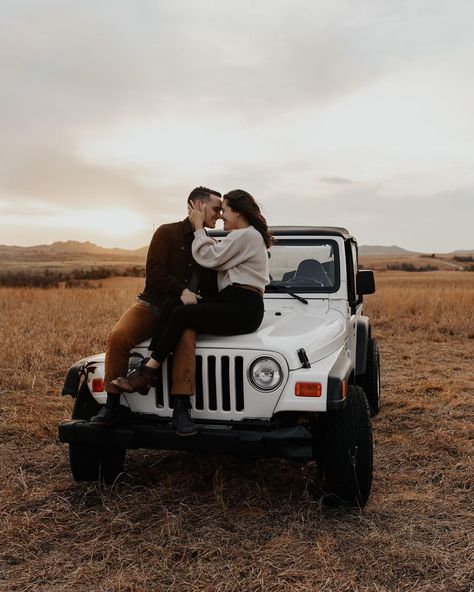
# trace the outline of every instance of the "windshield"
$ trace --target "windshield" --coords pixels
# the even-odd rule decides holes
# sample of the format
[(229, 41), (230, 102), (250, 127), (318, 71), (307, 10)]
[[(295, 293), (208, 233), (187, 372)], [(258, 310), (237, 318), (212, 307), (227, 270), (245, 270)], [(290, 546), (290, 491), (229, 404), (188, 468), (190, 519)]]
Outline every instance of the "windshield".
[(290, 239), (277, 239), (277, 243), (270, 248), (269, 255), (270, 284), (266, 285), (266, 292), (335, 292), (339, 287), (339, 253), (337, 241), (327, 239), (304, 239), (300, 240)]

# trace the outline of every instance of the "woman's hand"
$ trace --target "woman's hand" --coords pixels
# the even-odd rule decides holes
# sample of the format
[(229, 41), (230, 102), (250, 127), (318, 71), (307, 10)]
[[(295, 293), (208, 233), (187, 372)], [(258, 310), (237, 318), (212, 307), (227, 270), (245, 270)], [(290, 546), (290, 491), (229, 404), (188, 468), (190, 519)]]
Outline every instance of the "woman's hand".
[(204, 204), (200, 207), (192, 202), (188, 202), (188, 215), (191, 222), (196, 230), (204, 228), (205, 212), (206, 204)]

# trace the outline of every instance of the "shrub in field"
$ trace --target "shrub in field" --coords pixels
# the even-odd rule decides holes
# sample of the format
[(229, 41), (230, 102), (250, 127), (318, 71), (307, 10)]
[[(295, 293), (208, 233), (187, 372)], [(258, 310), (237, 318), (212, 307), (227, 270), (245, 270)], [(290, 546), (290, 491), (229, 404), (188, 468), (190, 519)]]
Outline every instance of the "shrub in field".
[(145, 277), (145, 267), (143, 266), (133, 266), (125, 269), (123, 275), (127, 277)]
[(24, 272), (7, 272), (0, 274), (0, 286), (19, 287), (33, 287), (42, 288), (57, 287), (61, 281), (64, 281), (62, 272), (51, 276), (47, 269), (44, 273)]
[(105, 279), (111, 277), (144, 277), (145, 273), (144, 266), (123, 267), (99, 266), (100, 267), (80, 268), (67, 272), (52, 270), (48, 268), (43, 271), (21, 271), (0, 273), (0, 286), (13, 287), (25, 287), (48, 288), (60, 287), (64, 285), (67, 287), (87, 287), (87, 282)]
[(470, 256), (454, 256), (453, 259), (454, 261), (461, 262), (474, 262), (474, 260), (473, 256), (469, 255)]
[(411, 263), (404, 262), (402, 263), (395, 263), (387, 265), (387, 269), (394, 271), (405, 271), (409, 272), (430, 271), (437, 271), (438, 267), (433, 265), (417, 266)]

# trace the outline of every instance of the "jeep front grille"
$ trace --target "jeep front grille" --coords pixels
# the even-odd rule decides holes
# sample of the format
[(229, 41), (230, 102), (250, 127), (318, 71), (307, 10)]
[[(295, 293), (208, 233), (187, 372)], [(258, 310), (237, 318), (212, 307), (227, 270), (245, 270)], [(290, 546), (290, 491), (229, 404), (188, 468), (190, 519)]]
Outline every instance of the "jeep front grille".
[[(224, 355), (210, 355), (206, 356), (196, 355), (196, 389), (193, 407), (197, 412), (243, 412), (245, 408), (244, 395), (244, 365), (242, 356)], [(170, 407), (170, 397), (172, 380), (172, 355), (159, 369), (157, 384), (155, 388), (156, 396), (156, 406), (160, 408)]]

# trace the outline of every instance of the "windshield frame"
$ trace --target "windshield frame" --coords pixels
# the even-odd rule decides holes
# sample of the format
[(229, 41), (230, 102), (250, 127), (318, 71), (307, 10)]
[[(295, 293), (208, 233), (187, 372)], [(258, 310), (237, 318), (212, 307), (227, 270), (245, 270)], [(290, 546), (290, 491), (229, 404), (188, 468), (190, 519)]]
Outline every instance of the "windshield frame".
[(340, 288), (341, 283), (340, 260), (340, 248), (339, 241), (333, 237), (304, 238), (300, 237), (281, 236), (275, 235), (275, 244), (270, 249), (270, 255), (273, 249), (279, 246), (318, 246), (329, 245), (333, 248), (334, 256), (334, 285), (325, 287), (323, 286), (302, 286), (287, 284), (278, 280), (273, 284), (276, 289), (267, 291), (267, 288), (272, 286), (272, 281), (265, 287), (265, 295), (276, 294), (287, 294), (291, 292), (305, 294), (331, 294), (337, 292)]

